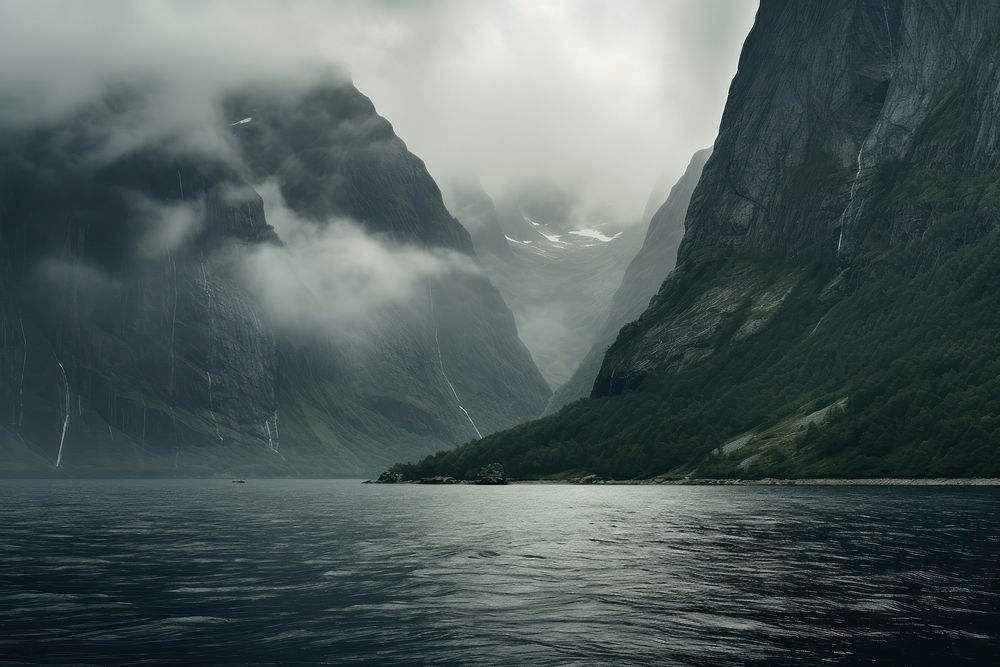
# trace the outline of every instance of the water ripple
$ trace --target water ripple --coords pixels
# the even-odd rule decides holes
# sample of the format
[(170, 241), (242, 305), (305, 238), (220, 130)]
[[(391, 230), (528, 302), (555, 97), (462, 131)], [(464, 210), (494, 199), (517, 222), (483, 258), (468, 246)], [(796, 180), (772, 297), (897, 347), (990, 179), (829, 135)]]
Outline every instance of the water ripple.
[(993, 489), (510, 486), (501, 488), (377, 486), (341, 481), (255, 481), (235, 487), (226, 481), (7, 481), (0, 489), (0, 662), (203, 663), (691, 664), (695, 665), (888, 662), (892, 664), (990, 662), (1000, 650), (1000, 493)]

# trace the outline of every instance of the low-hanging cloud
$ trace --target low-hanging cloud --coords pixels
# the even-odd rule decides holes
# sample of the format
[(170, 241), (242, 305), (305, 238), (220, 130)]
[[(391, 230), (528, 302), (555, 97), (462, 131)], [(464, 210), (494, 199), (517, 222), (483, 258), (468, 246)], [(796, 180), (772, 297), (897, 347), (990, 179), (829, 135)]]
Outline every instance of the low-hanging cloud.
[(141, 257), (158, 257), (179, 249), (201, 229), (204, 221), (204, 201), (165, 204), (154, 202), (144, 197), (136, 196), (133, 205), (134, 214), (141, 222), (144, 231), (138, 240), (136, 251)]
[(246, 256), (241, 266), (244, 280), (259, 297), (271, 320), (280, 327), (314, 332), (336, 338), (345, 337), (356, 339), (377, 326), (378, 318), (413, 305), (423, 309), (429, 282), (452, 275), (478, 273), (479, 269), (470, 256), (448, 251), (430, 251), (410, 246), (396, 245), (368, 235), (352, 221), (344, 219), (319, 222), (301, 219), (284, 204), (278, 185), (271, 181), (257, 187), (264, 201), (266, 216), (283, 240), (283, 245), (258, 246)]
[(73, 111), (111, 82), (140, 81), (156, 93), (133, 125), (111, 135), (107, 149), (113, 156), (154, 140), (185, 150), (226, 154), (225, 127), (236, 120), (220, 116), (219, 96), (256, 80), (280, 81), (289, 86), (306, 85), (317, 73), (339, 68), (350, 74), (439, 181), (475, 173), (492, 194), (538, 180), (552, 183), (599, 207), (611, 207), (637, 219), (656, 178), (665, 170), (679, 175), (693, 151), (712, 143), (742, 41), (757, 3), (749, 0), (431, 0), (420, 2), (361, 0), (283, 2), (263, 0), (5, 0), (0, 7), (0, 123), (33, 122)]

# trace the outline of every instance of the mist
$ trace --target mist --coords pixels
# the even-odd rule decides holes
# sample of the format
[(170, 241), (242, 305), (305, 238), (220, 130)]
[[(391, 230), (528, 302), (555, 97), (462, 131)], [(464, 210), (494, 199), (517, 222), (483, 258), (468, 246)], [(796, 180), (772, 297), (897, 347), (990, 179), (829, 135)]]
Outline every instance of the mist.
[(386, 244), (365, 233), (357, 222), (347, 219), (319, 221), (302, 219), (286, 206), (278, 186), (273, 180), (258, 184), (255, 188), (263, 198), (266, 218), (285, 243), (256, 246), (240, 263), (241, 277), (266, 310), (270, 321), (279, 327), (325, 337), (356, 342), (371, 334), (373, 326), (383, 317), (390, 317), (417, 302), (422, 305), (430, 282), (449, 276), (479, 274), (479, 269), (471, 257), (448, 251), (432, 251), (411, 246)]
[(712, 143), (742, 42), (757, 6), (752, 0), (492, 1), (439, 0), (417, 3), (303, 0), (299, 2), (154, 0), (139, 3), (122, 0), (91, 0), (85, 3), (53, 0), (14, 0), (0, 4), (0, 123), (24, 123), (72, 112), (106, 85), (124, 80), (149, 82), (158, 93), (141, 122), (114, 135), (113, 155), (166, 138), (182, 148), (226, 154), (227, 146), (221, 131), (232, 120), (218, 116), (219, 96), (252, 81), (279, 81), (293, 88), (336, 70), (352, 78), (440, 182), (471, 176), (479, 178), (491, 195), (540, 182), (571, 192), (586, 207), (610, 210), (618, 219), (639, 220), (649, 192), (663, 173), (679, 175), (693, 151)]
[[(245, 173), (230, 127), (244, 119), (225, 115), (223, 102), (231, 93), (261, 84), (293, 95), (322, 79), (353, 80), (446, 191), (449, 183), (474, 180), (499, 202), (541, 192), (561, 203), (566, 230), (639, 224), (657, 183), (673, 183), (697, 149), (712, 144), (741, 45), (757, 5), (753, 0), (484, 1), (441, 0), (407, 3), (384, 1), (91, 0), (85, 3), (54, 0), (13, 0), (0, 6), (0, 128), (14, 131), (48, 121), (87, 126), (86, 158), (103, 164), (148, 147), (181, 155), (207, 155)], [(427, 282), (454, 273), (479, 271), (468, 258), (391, 245), (365, 234), (356, 220), (304, 221), (285, 207), (275, 183), (253, 183), (283, 244), (256, 249), (241, 273), (278, 325), (355, 338), (379, 316), (412, 300)], [(538, 356), (557, 358), (565, 376), (588, 335), (577, 310), (554, 303), (523, 310), (516, 310), (522, 335)], [(137, 197), (133, 207), (143, 223), (136, 254), (150, 259), (172, 251), (195, 237), (203, 224), (203, 203), (150, 202)], [(620, 271), (590, 290), (611, 293)], [(603, 311), (604, 300), (591, 298), (594, 311)]]

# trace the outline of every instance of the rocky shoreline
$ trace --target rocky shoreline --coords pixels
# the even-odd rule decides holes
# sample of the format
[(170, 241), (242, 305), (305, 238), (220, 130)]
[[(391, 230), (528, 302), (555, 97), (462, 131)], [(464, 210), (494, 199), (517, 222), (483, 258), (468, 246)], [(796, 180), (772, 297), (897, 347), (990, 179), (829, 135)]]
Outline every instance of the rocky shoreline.
[(725, 479), (710, 479), (706, 478), (625, 480), (605, 479), (592, 475), (582, 477), (556, 480), (509, 480), (504, 478), (494, 481), (493, 479), (461, 480), (451, 477), (432, 477), (410, 480), (398, 478), (373, 480), (367, 480), (363, 483), (436, 484), (532, 484), (559, 485), (658, 485), (681, 486), (974, 486), (978, 487), (991, 486), (1000, 486), (1000, 478), (878, 478), (860, 479), (838, 478), (817, 478), (783, 479), (776, 478), (748, 479), (733, 478)]
[(596, 485), (665, 485), (688, 486), (1000, 486), (1000, 478), (878, 478), (868, 479), (822, 478), (782, 479), (775, 478), (753, 479), (679, 479), (616, 480), (595, 478), (591, 476), (576, 479), (560, 480), (534, 480), (512, 481), (513, 484), (573, 484)]

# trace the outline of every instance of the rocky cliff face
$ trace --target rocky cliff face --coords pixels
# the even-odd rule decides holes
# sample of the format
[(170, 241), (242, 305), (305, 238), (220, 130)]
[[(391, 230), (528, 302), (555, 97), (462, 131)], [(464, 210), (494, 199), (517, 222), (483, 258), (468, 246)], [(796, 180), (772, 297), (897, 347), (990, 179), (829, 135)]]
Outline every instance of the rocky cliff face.
[[(429, 276), (413, 303), (399, 304), (369, 325), (361, 342), (296, 340), (294, 357), (309, 359), (307, 373), (321, 389), (306, 390), (299, 382), (288, 382), (282, 396), (297, 397), (287, 408), (299, 417), (287, 423), (302, 431), (297, 439), (323, 450), (331, 436), (326, 425), (310, 426), (309, 414), (321, 413), (333, 404), (354, 414), (335, 439), (351, 441), (352, 449), (378, 453), (380, 466), (390, 464), (393, 456), (414, 456), (506, 428), (537, 415), (549, 391), (517, 334), (514, 319), (499, 293), (484, 276), (469, 272)], [(348, 219), (389, 246), (454, 253), (476, 262), (470, 235), (444, 206), (440, 191), (422, 163), (393, 132), (389, 122), (377, 115), (371, 102), (350, 85), (322, 85), (292, 95), (268, 88), (232, 95), (225, 104), (229, 117), (252, 120), (233, 128), (253, 182), (273, 181), (291, 212), (323, 229), (340, 219)]]
[[(4, 473), (66, 471), (76, 474), (370, 474), (395, 459), (418, 456), (504, 428), (537, 414), (549, 392), (517, 334), (513, 319), (497, 291), (477, 271), (469, 235), (444, 207), (434, 181), (367, 100), (350, 85), (333, 82), (293, 94), (276, 89), (245, 91), (226, 100), (237, 158), (184, 153), (168, 142), (125, 152), (108, 151), (117, 130), (134, 119), (134, 106), (142, 104), (141, 90), (113, 95), (65, 123), (4, 135), (0, 175), (0, 231), (3, 241), (0, 328), (3, 426), (0, 444)], [(473, 269), (428, 275), (409, 300), (378, 310), (349, 338), (288, 326), (271, 312), (247, 276), (247, 258), (267, 247), (284, 247), (265, 217), (264, 203), (251, 184), (275, 183), (289, 211), (320, 230), (347, 218), (385, 247), (429, 254), (452, 253)], [(317, 311), (338, 306), (317, 302)]]
[(651, 216), (643, 245), (627, 267), (621, 284), (613, 296), (610, 308), (596, 341), (571, 378), (555, 392), (546, 409), (546, 414), (550, 414), (572, 401), (589, 396), (608, 347), (613, 343), (620, 329), (640, 316), (668, 274), (675, 267), (677, 251), (684, 233), (684, 219), (693, 192), (699, 180), (706, 161), (711, 154), (711, 148), (696, 152), (682, 177), (671, 189), (666, 199)]
[[(762, 330), (812, 265), (827, 266), (831, 274), (822, 296), (832, 298), (863, 278), (871, 255), (865, 253), (865, 243), (896, 248), (925, 234), (941, 211), (918, 201), (896, 202), (887, 210), (877, 189), (903, 165), (908, 173), (971, 173), (996, 168), (996, 72), (991, 56), (1000, 13), (991, 4), (960, 2), (874, 2), (808, 4), (764, 1), (741, 58), (713, 155), (694, 194), (679, 255), (680, 267), (642, 318), (609, 352), (595, 390), (600, 394), (615, 392), (650, 371), (676, 372)], [(736, 257), (711, 284), (685, 285), (685, 278), (701, 261), (725, 253)], [(748, 266), (739, 266), (740, 259), (791, 263), (779, 280)], [(990, 223), (984, 220), (965, 230), (968, 239), (978, 238)]]
[(959, 0), (838, 1), (821, 3), (764, 0), (742, 54), (713, 152), (691, 199), (677, 265), (638, 320), (624, 327), (603, 360), (590, 400), (569, 405), (556, 415), (422, 464), (440, 474), (456, 474), (487, 459), (502, 461), (513, 476), (588, 471), (611, 476), (990, 476), (1000, 473), (1000, 367), (995, 332), (1000, 325), (1000, 130), (998, 126), (1000, 5)]
[[(276, 354), (273, 336), (234, 268), (244, 247), (278, 242), (264, 218), (259, 196), (232, 196), (242, 182), (232, 169), (215, 159), (178, 157), (166, 146), (153, 146), (121, 156), (104, 155), (107, 128), (127, 117), (137, 100), (134, 93), (114, 94), (82, 113), (73, 123), (4, 135), (0, 169), (3, 254), (3, 391), (9, 464), (38, 463), (89, 472), (118, 468), (141, 472), (153, 469), (205, 470), (221, 459), (246, 453), (248, 465), (267, 458), (275, 411)], [(204, 459), (190, 455), (201, 448), (213, 453)]]

